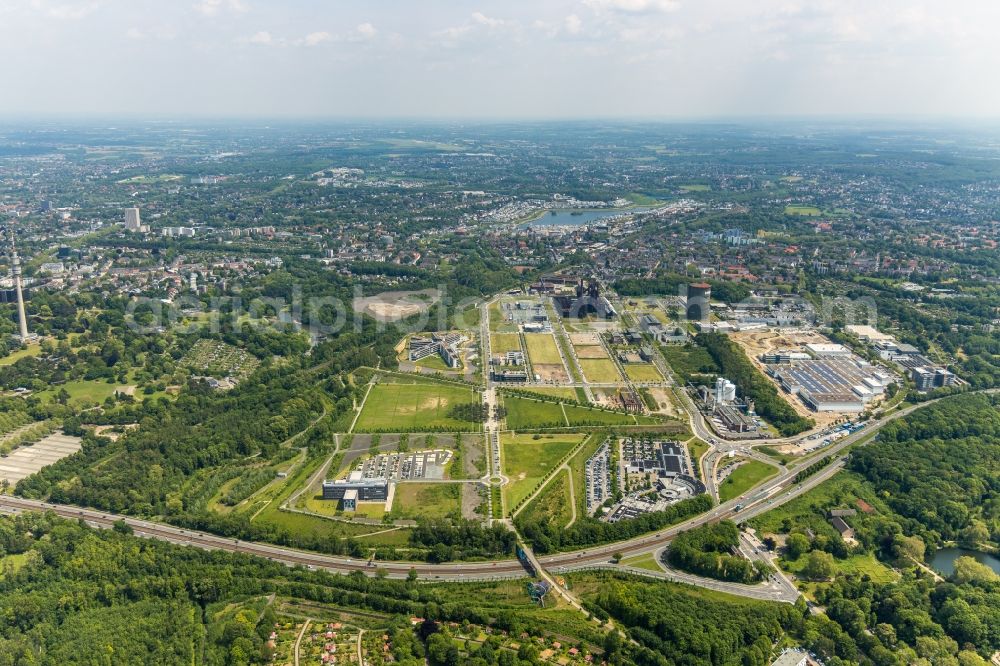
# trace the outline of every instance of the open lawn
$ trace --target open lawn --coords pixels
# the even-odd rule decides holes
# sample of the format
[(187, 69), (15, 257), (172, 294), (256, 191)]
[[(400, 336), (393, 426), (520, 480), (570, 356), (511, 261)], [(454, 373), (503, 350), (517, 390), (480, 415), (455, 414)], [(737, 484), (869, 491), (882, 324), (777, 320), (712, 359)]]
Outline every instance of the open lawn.
[(538, 521), (552, 525), (557, 528), (562, 528), (568, 525), (572, 517), (572, 503), (573, 499), (570, 491), (569, 470), (563, 469), (554, 476), (545, 487), (523, 510), (517, 518), (534, 522)]
[(16, 362), (22, 358), (30, 357), (39, 355), (41, 352), (41, 348), (40, 343), (34, 342), (13, 351), (8, 355), (0, 359), (0, 366), (10, 365)]
[(513, 508), (530, 493), (566, 454), (582, 441), (584, 435), (572, 434), (539, 435), (503, 433), (501, 437), (502, 459), (503, 472), (511, 482), (504, 488), (508, 507)]
[(818, 216), (822, 214), (820, 209), (814, 206), (802, 205), (787, 205), (784, 211), (786, 215)]
[(548, 333), (530, 333), (524, 335), (525, 342), (530, 360), (533, 365), (537, 364), (544, 365), (562, 365), (562, 358), (553, 335)]
[(451, 410), (459, 405), (478, 402), (478, 398), (472, 390), (461, 386), (437, 383), (415, 384), (388, 384), (373, 385), (354, 429), (359, 432), (378, 432), (451, 431), (478, 431), (482, 425), (455, 417)]
[(578, 400), (579, 398), (575, 388), (571, 387), (560, 387), (539, 386), (535, 387), (526, 387), (519, 390), (529, 393), (537, 394), (544, 397), (572, 400)]
[(711, 186), (704, 184), (683, 184), (685, 185), (680, 185), (680, 189), (684, 192), (706, 192), (711, 190)]
[(628, 425), (658, 423), (656, 419), (615, 411), (593, 408), (570, 403), (559, 403), (532, 399), (508, 394), (503, 400), (507, 411), (507, 427), (515, 431), (546, 428), (579, 426)]
[[(703, 441), (697, 438), (691, 438), (686, 444), (691, 457), (691, 459), (696, 468), (700, 469), (698, 462), (702, 456), (708, 451), (709, 445)], [(700, 477), (700, 470), (697, 475)]]
[[(895, 581), (900, 577), (893, 569), (878, 561), (872, 553), (866, 553), (852, 556), (845, 559), (834, 559), (834, 563), (839, 573), (845, 575), (850, 574), (867, 575), (876, 583), (889, 583)], [(805, 566), (808, 560), (808, 555), (804, 554), (797, 560), (792, 561), (782, 560), (782, 567), (791, 573), (799, 574)]]
[(740, 495), (774, 475), (778, 472), (777, 468), (756, 460), (748, 459), (731, 473), (719, 487), (720, 502), (725, 502)]
[(116, 383), (110, 384), (104, 381), (93, 381), (82, 380), (78, 381), (70, 381), (47, 389), (36, 394), (45, 401), (55, 398), (63, 388), (69, 395), (68, 404), (79, 407), (89, 404), (100, 404), (108, 397), (114, 394), (116, 390), (124, 391), (125, 387)]
[(490, 338), (490, 346), (492, 354), (502, 354), (511, 351), (521, 351), (520, 335), (516, 333), (495, 333)]
[(508, 429), (519, 430), (547, 427), (562, 427), (568, 425), (562, 404), (538, 400), (532, 400), (518, 396), (508, 395), (504, 397), (504, 405), (507, 411), (506, 421)]
[(633, 381), (640, 382), (655, 382), (662, 381), (663, 377), (655, 365), (649, 364), (626, 364), (624, 367), (626, 375)]
[(565, 404), (563, 406), (570, 425), (626, 425), (656, 423), (657, 420), (641, 416), (635, 416), (628, 413), (584, 407), (575, 405)]
[(624, 566), (628, 566), (656, 572), (663, 572), (664, 570), (656, 560), (655, 555), (649, 552), (644, 554), (630, 557), (622, 559), (620, 564)]
[(433, 354), (415, 362), (417, 366), (444, 372), (453, 371), (460, 369), (464, 366), (460, 363), (457, 368), (450, 368), (438, 354)]
[(587, 380), (594, 383), (606, 383), (619, 382), (621, 378), (616, 366), (610, 359), (580, 359), (579, 362), (580, 367)]
[(404, 482), (396, 485), (394, 498), (390, 516), (394, 519), (439, 518), (461, 515), (461, 494), (462, 484), (456, 483), (438, 483)]

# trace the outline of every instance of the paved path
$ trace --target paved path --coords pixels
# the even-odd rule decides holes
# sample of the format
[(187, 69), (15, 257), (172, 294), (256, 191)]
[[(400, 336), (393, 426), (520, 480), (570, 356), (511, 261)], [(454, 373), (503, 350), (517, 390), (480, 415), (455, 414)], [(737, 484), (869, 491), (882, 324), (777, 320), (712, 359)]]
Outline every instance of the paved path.
[(305, 619), (302, 627), (296, 639), (293, 652), (294, 658), (294, 666), (299, 666), (300, 661), (299, 658), (300, 645), (303, 637), (308, 627), (312, 621), (310, 618)]

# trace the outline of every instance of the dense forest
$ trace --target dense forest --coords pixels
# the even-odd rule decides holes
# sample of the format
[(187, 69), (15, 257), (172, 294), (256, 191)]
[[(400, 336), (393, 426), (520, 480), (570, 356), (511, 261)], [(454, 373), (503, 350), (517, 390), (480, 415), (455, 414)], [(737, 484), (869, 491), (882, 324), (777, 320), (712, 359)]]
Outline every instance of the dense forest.
[(726, 581), (748, 584), (760, 582), (771, 572), (770, 568), (759, 560), (751, 561), (741, 556), (732, 554), (739, 546), (739, 528), (731, 521), (723, 521), (713, 524), (707, 524), (681, 533), (672, 540), (665, 555), (669, 564), (679, 569), (703, 576)]
[(907, 530), (919, 534), (930, 545), (956, 540), (971, 546), (1000, 540), (1000, 396), (977, 394), (951, 397), (917, 411), (905, 419), (895, 421), (881, 430), (877, 444), (860, 449), (851, 456), (850, 468), (864, 476), (885, 499), (895, 512), (907, 520)]

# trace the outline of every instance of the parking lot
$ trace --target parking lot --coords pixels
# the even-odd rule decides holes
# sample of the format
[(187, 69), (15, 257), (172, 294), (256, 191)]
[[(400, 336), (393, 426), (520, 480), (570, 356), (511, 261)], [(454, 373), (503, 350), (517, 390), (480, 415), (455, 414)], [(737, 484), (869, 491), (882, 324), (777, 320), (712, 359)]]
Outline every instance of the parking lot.
[(439, 449), (407, 453), (382, 453), (370, 458), (364, 462), (361, 469), (363, 478), (383, 478), (396, 481), (407, 480), (434, 479), (443, 479), (446, 466), (451, 459), (452, 455), (451, 451)]
[(13, 451), (5, 458), (0, 458), (0, 478), (9, 481), (11, 485), (51, 464), (74, 453), (80, 449), (81, 438), (66, 435), (59, 433), (54, 433), (32, 445), (23, 446)]

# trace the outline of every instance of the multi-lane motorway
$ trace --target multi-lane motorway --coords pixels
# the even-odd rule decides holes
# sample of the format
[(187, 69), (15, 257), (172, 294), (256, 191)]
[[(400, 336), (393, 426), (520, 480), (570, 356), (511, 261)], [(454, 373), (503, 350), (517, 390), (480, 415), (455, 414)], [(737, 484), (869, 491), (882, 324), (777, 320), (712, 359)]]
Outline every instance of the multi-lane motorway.
[[(218, 549), (255, 555), (288, 564), (345, 572), (359, 571), (373, 573), (380, 567), (391, 577), (404, 578), (413, 569), (421, 579), (443, 581), (484, 580), (525, 576), (525, 571), (518, 561), (511, 559), (495, 561), (439, 564), (392, 562), (373, 563), (363, 559), (330, 556), (267, 544), (232, 539), (146, 520), (89, 509), (9, 496), (0, 496), (0, 510), (11, 511), (48, 510), (66, 518), (83, 520), (94, 526), (108, 528), (119, 520), (130, 526), (137, 535), (211, 550)], [(684, 530), (723, 519), (730, 519), (742, 522), (784, 503), (823, 482), (843, 467), (844, 450), (894, 419), (904, 416), (921, 406), (912, 406), (870, 423), (868, 428), (844, 438), (826, 449), (824, 455), (835, 456), (836, 460), (799, 484), (792, 482), (798, 467), (785, 468), (776, 476), (742, 496), (721, 504), (712, 511), (658, 532), (628, 540), (572, 552), (539, 557), (537, 561), (546, 571), (557, 572), (609, 566), (615, 553), (625, 557), (661, 551), (675, 535)], [(743, 595), (787, 601), (789, 594), (784, 585), (745, 586), (702, 579), (677, 572), (665, 572), (659, 576)], [(652, 572), (637, 570), (645, 575)]]

